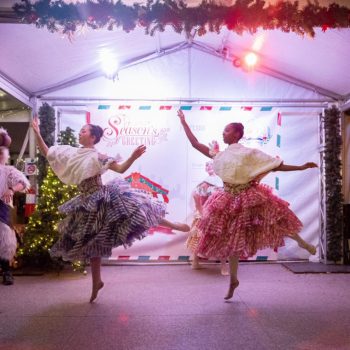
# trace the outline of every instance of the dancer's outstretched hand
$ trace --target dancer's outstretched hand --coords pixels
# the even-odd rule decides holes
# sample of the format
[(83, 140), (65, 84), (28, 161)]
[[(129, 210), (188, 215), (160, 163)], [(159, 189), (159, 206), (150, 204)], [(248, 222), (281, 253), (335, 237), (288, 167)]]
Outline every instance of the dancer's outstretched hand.
[(146, 152), (146, 147), (145, 145), (141, 145), (139, 146), (135, 149), (131, 155), (131, 158), (134, 160), (138, 159), (140, 156)]
[(37, 116), (36, 115), (33, 119), (31, 124), (35, 133), (38, 134), (40, 134), (40, 129), (39, 124), (40, 126), (39, 120)]
[(302, 166), (303, 169), (314, 168), (319, 166), (315, 163), (313, 162), (308, 162), (303, 165)]

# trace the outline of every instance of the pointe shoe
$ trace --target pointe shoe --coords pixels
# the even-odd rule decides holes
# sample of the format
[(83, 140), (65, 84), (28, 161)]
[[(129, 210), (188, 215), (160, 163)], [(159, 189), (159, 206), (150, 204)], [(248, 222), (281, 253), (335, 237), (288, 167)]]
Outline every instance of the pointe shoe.
[(103, 288), (105, 283), (101, 282), (97, 285), (96, 289), (94, 286), (92, 292), (90, 299), (90, 303), (92, 303), (97, 297), (99, 290)]
[(226, 300), (228, 300), (232, 298), (235, 290), (238, 286), (239, 285), (239, 281), (238, 280), (232, 283), (230, 283), (229, 288), (229, 289), (226, 296), (223, 298)]
[(186, 224), (182, 223), (176, 223), (178, 222), (174, 223), (174, 228), (179, 231), (185, 232), (189, 232), (190, 230), (190, 226)]

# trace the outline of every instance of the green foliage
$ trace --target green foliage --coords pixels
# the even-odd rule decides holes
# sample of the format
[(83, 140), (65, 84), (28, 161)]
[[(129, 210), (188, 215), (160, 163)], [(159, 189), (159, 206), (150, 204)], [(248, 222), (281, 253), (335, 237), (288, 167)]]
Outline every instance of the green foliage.
[(66, 131), (61, 131), (59, 134), (57, 142), (61, 145), (70, 145), (74, 147), (77, 147), (78, 145), (76, 141), (76, 138), (74, 134), (74, 130), (69, 127), (68, 127), (64, 130)]
[[(39, 109), (40, 132), (43, 139), (47, 146), (50, 147), (54, 144), (55, 120), (55, 112), (53, 107), (46, 103), (44, 103)], [(38, 157), (38, 174), (37, 179), (39, 188), (40, 188), (44, 178), (46, 177), (47, 171), (47, 167), (48, 163), (45, 157), (40, 154)]]
[(340, 125), (341, 117), (341, 113), (339, 109), (334, 106), (333, 107), (325, 110), (323, 119), (325, 134), (325, 148), (324, 152), (325, 176), (326, 208), (326, 228), (327, 250), (327, 259), (336, 262), (340, 260), (343, 256), (342, 249), (343, 225), (343, 205), (341, 165), (341, 152), (342, 142)]
[(316, 36), (314, 28), (318, 27), (325, 31), (329, 28), (350, 28), (349, 8), (334, 3), (327, 6), (322, 6), (316, 1), (309, 1), (303, 6), (299, 6), (298, 1), (279, 1), (271, 2), (263, 0), (237, 0), (229, 5), (221, 4), (220, 1), (204, 0), (196, 6), (188, 6), (184, 0), (149, 0), (141, 4), (136, 2), (130, 6), (121, 1), (93, 0), (80, 1), (75, 3), (62, 0), (22, 0), (22, 2), (14, 5), (13, 10), (22, 23), (35, 24), (37, 28), (46, 27), (51, 32), (62, 32), (70, 36), (82, 26), (86, 26), (92, 29), (106, 28), (110, 30), (119, 28), (128, 33), (138, 27), (143, 27), (146, 34), (153, 35), (157, 31), (163, 32), (166, 26), (170, 26), (177, 33), (186, 33), (189, 37), (194, 31), (200, 36), (210, 32), (218, 33), (224, 28), (240, 35), (245, 32), (255, 33), (260, 29), (270, 30), (278, 29), (284, 32), (292, 32), (302, 35)]

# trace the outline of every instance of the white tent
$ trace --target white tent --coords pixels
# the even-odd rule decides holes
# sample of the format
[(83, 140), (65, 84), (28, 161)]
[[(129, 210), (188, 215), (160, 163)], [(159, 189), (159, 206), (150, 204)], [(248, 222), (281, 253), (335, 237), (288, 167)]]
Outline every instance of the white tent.
[[(166, 117), (171, 120), (175, 108), (184, 105), (194, 106), (193, 120), (202, 118), (210, 123), (211, 117), (196, 114), (203, 107), (213, 111), (226, 107), (236, 111), (246, 108), (272, 108), (276, 113), (266, 119), (273, 118), (281, 112), (286, 118), (286, 124), (294, 134), (293, 138), (285, 138), (283, 155), (288, 157), (289, 162), (300, 162), (318, 159), (318, 114), (329, 105), (335, 103), (344, 111), (350, 107), (350, 72), (347, 65), (350, 60), (350, 29), (323, 30), (317, 28), (315, 38), (303, 37), (296, 34), (277, 31), (260, 31), (254, 35), (248, 34), (239, 35), (223, 29), (220, 34), (209, 33), (204, 36), (177, 34), (170, 28), (153, 36), (145, 35), (143, 28), (137, 28), (129, 33), (119, 30), (91, 30), (76, 32), (73, 38), (39, 29), (31, 25), (12, 23), (0, 23), (0, 87), (29, 106), (36, 108), (39, 103), (45, 101), (55, 106), (62, 125), (77, 125), (84, 121), (86, 112), (100, 113), (99, 106), (130, 106), (133, 111), (143, 106), (152, 106), (152, 111), (162, 106), (171, 106), (172, 112), (167, 112)], [(315, 183), (308, 185), (310, 178), (286, 177), (290, 182), (280, 194), (290, 201), (297, 214), (302, 216), (306, 228), (305, 237), (317, 244), (319, 234), (318, 175), (312, 178)], [(187, 203), (191, 187), (203, 174), (198, 169), (203, 163), (203, 159), (193, 158), (192, 164), (188, 163), (186, 174), (178, 174), (180, 183), (186, 182), (185, 198), (178, 192), (178, 201), (187, 208), (183, 212), (175, 211), (174, 218), (181, 220), (188, 214)], [(106, 78), (100, 67), (100, 50), (108, 50), (119, 63), (119, 70), (114, 80)], [(255, 71), (249, 72), (233, 65), (233, 59), (239, 58), (252, 49), (259, 54), (260, 63)], [(170, 244), (176, 253), (165, 253), (156, 249), (154, 255), (181, 255), (183, 239), (176, 239)], [(306, 257), (291, 246), (280, 253), (279, 258)], [(274, 121), (269, 121), (268, 128), (273, 129), (275, 149), (283, 132)], [(293, 190), (297, 186), (305, 189), (304, 196), (296, 194)], [(271, 185), (281, 192), (276, 178), (270, 178)], [(144, 246), (132, 255), (145, 255)], [(300, 153), (301, 145), (310, 150), (310, 158), (307, 152)], [(176, 129), (172, 120), (164, 127)], [(4, 3), (9, 7), (15, 1), (8, 1)], [(140, 170), (148, 172), (147, 165)], [(223, 122), (213, 123), (215, 127)], [(169, 244), (169, 237), (163, 240)]]

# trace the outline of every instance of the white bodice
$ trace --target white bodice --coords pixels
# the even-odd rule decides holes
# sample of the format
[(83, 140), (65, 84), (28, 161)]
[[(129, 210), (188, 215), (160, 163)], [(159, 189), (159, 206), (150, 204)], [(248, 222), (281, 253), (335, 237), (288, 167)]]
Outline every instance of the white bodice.
[(71, 185), (78, 185), (84, 180), (102, 173), (108, 169), (108, 165), (115, 159), (102, 156), (93, 148), (78, 148), (66, 145), (57, 145), (49, 148), (47, 155), (47, 158), (51, 167), (60, 180), (66, 184)]
[(282, 163), (282, 159), (271, 156), (257, 149), (249, 148), (237, 143), (230, 145), (223, 151), (216, 154), (213, 163), (213, 168), (215, 172), (222, 180), (224, 182), (232, 184), (245, 184), (255, 179), (256, 177), (277, 167)]

